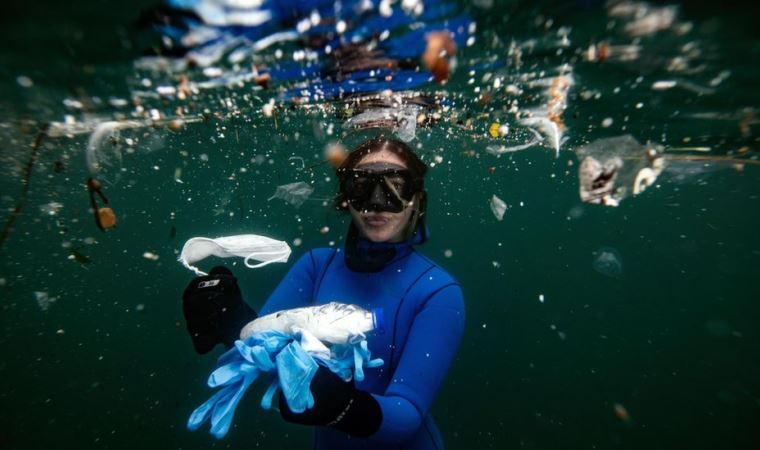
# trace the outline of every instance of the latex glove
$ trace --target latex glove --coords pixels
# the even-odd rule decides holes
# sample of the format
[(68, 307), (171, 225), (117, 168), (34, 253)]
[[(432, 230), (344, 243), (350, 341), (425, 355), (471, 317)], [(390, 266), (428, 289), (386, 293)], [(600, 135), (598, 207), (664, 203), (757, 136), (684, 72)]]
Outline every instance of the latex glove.
[(243, 301), (237, 280), (229, 269), (218, 265), (212, 269), (208, 276), (197, 277), (190, 282), (183, 294), (183, 311), (186, 321), (188, 330), (197, 353), (204, 354), (212, 350), (217, 344), (222, 343), (229, 349), (239, 337), (239, 333), (243, 326), (257, 317), (256, 312)]
[(311, 383), (310, 388), (314, 398), (314, 406), (301, 413), (295, 413), (289, 408), (285, 397), (281, 394), (279, 398), (279, 405), (281, 416), (288, 422), (300, 424), (332, 427), (355, 437), (367, 437), (375, 433), (379, 428), (382, 422), (382, 412), (377, 401), (370, 393), (357, 389), (352, 382), (346, 382), (327, 368), (320, 365)]

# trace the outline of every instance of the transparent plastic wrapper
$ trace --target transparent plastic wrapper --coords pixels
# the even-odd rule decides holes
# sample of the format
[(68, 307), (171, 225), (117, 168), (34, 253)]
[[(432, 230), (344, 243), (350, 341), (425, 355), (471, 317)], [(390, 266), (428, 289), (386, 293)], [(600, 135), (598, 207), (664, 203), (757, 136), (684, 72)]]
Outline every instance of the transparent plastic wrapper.
[(300, 207), (308, 198), (313, 193), (314, 189), (312, 186), (304, 182), (296, 182), (279, 186), (278, 186), (273, 196), (268, 199), (269, 200), (277, 198), (281, 199), (291, 204), (296, 207)]
[(653, 146), (646, 146), (639, 143), (630, 134), (615, 137), (599, 139), (577, 149), (576, 152), (581, 162), (579, 169), (579, 187), (581, 200), (588, 203), (601, 204), (608, 206), (618, 206), (619, 202), (630, 195), (638, 195), (655, 182), (663, 170), (665, 163), (662, 152)]
[[(276, 262), (287, 262), (291, 249), (286, 242), (275, 240), (265, 236), (247, 234), (222, 237), (216, 238), (196, 237), (189, 240), (185, 243), (178, 259), (183, 265), (200, 276), (207, 275), (196, 267), (193, 264), (209, 256), (227, 258), (236, 256), (244, 258), (245, 265), (250, 268), (258, 268)], [(260, 261), (254, 265), (251, 260)]]
[(364, 379), (364, 368), (379, 367), (384, 363), (382, 359), (371, 359), (365, 334), (375, 329), (383, 330), (383, 316), (380, 310), (368, 311), (354, 305), (332, 302), (324, 305), (286, 310), (258, 318), (247, 325), (241, 333), (241, 340), (236, 341), (234, 347), (221, 356), (207, 383), (209, 387), (220, 388), (212, 397), (192, 412), (187, 424), (188, 429), (197, 430), (207, 421), (211, 422), (210, 432), (217, 438), (223, 438), (230, 429), (236, 407), (251, 384), (263, 375), (270, 382), (259, 404), (265, 409), (271, 409), (277, 391), (282, 389), (282, 394), (292, 412), (301, 413), (314, 406), (314, 398), (309, 388), (320, 364), (346, 381)]

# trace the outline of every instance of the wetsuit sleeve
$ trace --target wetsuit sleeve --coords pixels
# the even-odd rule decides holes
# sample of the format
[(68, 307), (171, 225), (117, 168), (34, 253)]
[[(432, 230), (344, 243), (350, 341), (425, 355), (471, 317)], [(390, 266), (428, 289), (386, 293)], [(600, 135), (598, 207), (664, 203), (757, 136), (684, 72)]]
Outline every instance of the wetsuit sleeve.
[(383, 395), (373, 395), (381, 406), (383, 420), (379, 429), (370, 439), (388, 443), (400, 443), (409, 439), (417, 432), (446, 376), (460, 344), (464, 328), (464, 306), (461, 288), (454, 284), (442, 288), (431, 297), (415, 318), (403, 352), (390, 384)]
[(282, 280), (259, 311), (259, 316), (266, 315), (277, 311), (294, 308), (308, 306), (312, 304), (314, 285), (314, 281), (316, 278), (316, 258), (312, 250), (302, 256), (294, 265)]

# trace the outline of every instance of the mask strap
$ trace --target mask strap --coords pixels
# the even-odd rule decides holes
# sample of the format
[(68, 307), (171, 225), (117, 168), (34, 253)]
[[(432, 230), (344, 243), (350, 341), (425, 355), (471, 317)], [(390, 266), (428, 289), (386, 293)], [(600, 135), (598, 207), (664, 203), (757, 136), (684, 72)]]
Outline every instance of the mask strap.
[(257, 264), (248, 263), (250, 259), (253, 259), (257, 256), (262, 256), (277, 255), (283, 253), (280, 251), (273, 251), (267, 252), (263, 251), (261, 252), (253, 252), (248, 255), (244, 260), (244, 264), (249, 268), (253, 269), (262, 267), (275, 262), (282, 262), (287, 261), (288, 255), (282, 255), (278, 258), (266, 261), (263, 261)]

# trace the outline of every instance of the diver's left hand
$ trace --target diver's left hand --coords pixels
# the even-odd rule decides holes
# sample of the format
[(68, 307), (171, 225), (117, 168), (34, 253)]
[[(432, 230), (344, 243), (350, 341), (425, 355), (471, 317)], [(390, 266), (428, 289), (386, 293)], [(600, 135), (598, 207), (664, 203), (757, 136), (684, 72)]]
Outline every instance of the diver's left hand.
[(204, 354), (212, 350), (217, 344), (221, 343), (230, 348), (239, 335), (241, 329), (246, 324), (257, 317), (256, 313), (248, 304), (244, 302), (236, 279), (230, 270), (222, 266), (217, 266), (212, 269), (208, 276), (196, 277), (188, 285), (183, 294), (183, 311), (186, 321), (188, 330), (197, 353)]
[(382, 412), (377, 401), (370, 393), (356, 388), (353, 382), (346, 382), (327, 368), (320, 365), (312, 381), (310, 389), (314, 397), (314, 407), (306, 410), (302, 413), (295, 413), (290, 410), (284, 396), (281, 391), (279, 398), (279, 405), (280, 413), (284, 420), (296, 424), (332, 427), (355, 437), (367, 437), (375, 433), (379, 428), (382, 421)]

